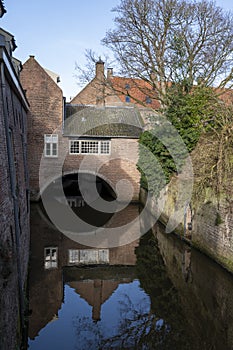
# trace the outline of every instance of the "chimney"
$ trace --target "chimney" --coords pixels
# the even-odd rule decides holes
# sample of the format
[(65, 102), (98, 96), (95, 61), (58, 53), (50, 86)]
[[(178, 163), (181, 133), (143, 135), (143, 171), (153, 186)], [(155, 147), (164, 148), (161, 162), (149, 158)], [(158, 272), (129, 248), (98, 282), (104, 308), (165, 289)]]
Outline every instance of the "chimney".
[(101, 320), (101, 308), (102, 300), (103, 286), (103, 282), (104, 281), (98, 279), (94, 280), (93, 300), (92, 319), (97, 322), (97, 321)]
[(113, 68), (108, 68), (107, 71), (107, 79), (110, 79), (113, 75)]
[(100, 57), (99, 59), (96, 63), (96, 78), (101, 81), (104, 81), (105, 78), (104, 73), (104, 63), (101, 59)]

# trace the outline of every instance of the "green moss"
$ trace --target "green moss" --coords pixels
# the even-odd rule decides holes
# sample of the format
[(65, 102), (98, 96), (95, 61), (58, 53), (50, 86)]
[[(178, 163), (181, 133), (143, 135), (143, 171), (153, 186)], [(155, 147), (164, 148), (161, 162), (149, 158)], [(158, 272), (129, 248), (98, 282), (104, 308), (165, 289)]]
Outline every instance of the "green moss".
[(192, 241), (192, 246), (196, 249), (200, 251), (212, 259), (224, 268), (231, 273), (233, 273), (233, 260), (213, 252), (212, 250), (207, 248), (207, 247), (199, 243), (201, 242), (194, 241), (193, 243)]
[(215, 222), (215, 226), (218, 226), (223, 223), (223, 221), (220, 214), (217, 212)]

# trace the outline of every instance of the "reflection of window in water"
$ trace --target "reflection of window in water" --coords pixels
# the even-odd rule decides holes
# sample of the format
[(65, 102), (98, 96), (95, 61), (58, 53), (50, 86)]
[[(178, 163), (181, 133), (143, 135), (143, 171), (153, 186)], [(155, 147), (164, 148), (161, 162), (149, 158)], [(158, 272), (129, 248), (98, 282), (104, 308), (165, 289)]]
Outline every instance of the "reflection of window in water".
[(69, 263), (72, 264), (78, 263), (83, 264), (102, 264), (109, 263), (109, 250), (107, 249), (97, 249), (99, 250), (91, 249), (75, 250), (69, 249)]
[(48, 247), (44, 249), (44, 265), (45, 269), (57, 268), (57, 250), (59, 250), (55, 247)]
[(70, 248), (69, 253), (69, 263), (79, 263), (79, 250), (71, 250)]

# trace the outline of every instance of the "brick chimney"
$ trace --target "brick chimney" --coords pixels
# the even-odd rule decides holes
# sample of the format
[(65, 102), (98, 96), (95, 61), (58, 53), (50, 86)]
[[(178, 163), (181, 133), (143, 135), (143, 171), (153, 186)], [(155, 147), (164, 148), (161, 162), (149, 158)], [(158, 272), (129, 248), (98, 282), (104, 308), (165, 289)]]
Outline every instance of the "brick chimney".
[(105, 83), (104, 66), (104, 62), (103, 62), (100, 57), (99, 59), (96, 63), (96, 75), (95, 77), (97, 85), (96, 86), (96, 105), (102, 107), (105, 105)]
[(107, 71), (107, 79), (110, 79), (113, 75), (113, 68), (108, 68)]
[(101, 59), (100, 57), (99, 59), (96, 63), (96, 78), (101, 81), (104, 81), (105, 77), (104, 72), (104, 63)]

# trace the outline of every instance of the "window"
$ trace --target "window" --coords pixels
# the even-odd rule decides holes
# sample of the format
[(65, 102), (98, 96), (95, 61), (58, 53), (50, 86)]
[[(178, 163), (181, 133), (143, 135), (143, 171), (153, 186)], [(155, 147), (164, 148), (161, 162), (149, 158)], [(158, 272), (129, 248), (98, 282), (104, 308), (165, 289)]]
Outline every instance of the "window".
[(109, 154), (110, 152), (110, 142), (108, 141), (101, 141), (100, 146), (101, 147), (100, 152), (102, 154)]
[(86, 154), (98, 154), (98, 141), (81, 141), (81, 153)]
[(126, 95), (128, 96), (125, 96), (125, 102), (129, 103), (130, 101), (130, 96)]
[(55, 247), (48, 247), (44, 249), (44, 265), (45, 269), (57, 268), (57, 248)]
[(80, 153), (79, 149), (80, 151), (79, 145), (79, 141), (71, 140), (70, 143), (70, 153), (74, 154), (78, 154)]
[(152, 102), (151, 98), (148, 96), (146, 96), (146, 104), (151, 104)]
[(110, 154), (110, 141), (105, 140), (107, 141), (87, 140), (70, 140), (70, 145), (69, 150), (70, 148), (70, 154)]
[(44, 134), (45, 150), (45, 157), (57, 157), (58, 155), (58, 135), (54, 134), (46, 134), (45, 136)]
[(79, 255), (79, 250), (73, 250), (69, 249), (69, 263), (79, 263), (80, 260)]
[(109, 249), (80, 249), (82, 250), (74, 249), (69, 249), (68, 254), (69, 254), (68, 261), (69, 264), (104, 264), (109, 263)]

